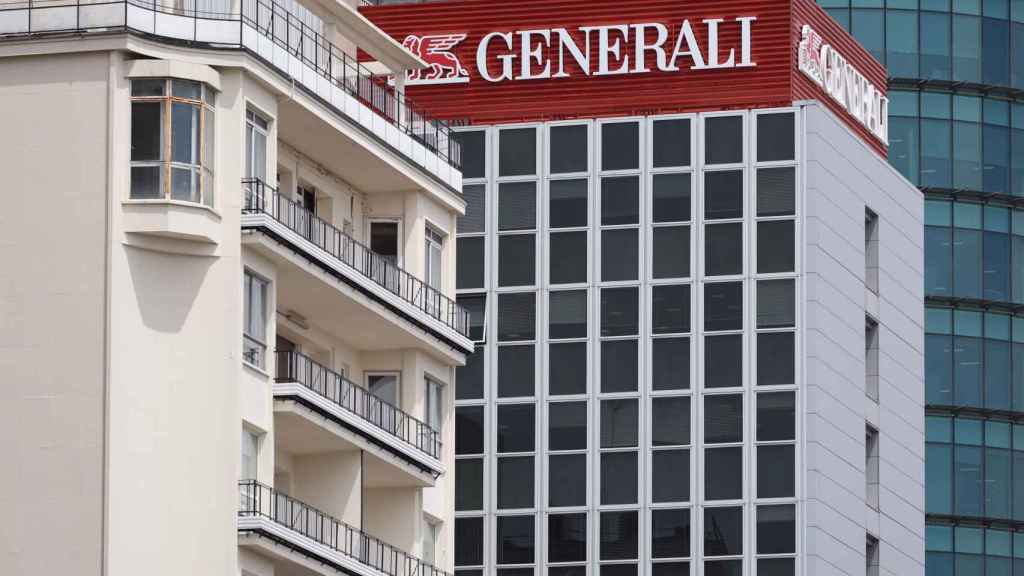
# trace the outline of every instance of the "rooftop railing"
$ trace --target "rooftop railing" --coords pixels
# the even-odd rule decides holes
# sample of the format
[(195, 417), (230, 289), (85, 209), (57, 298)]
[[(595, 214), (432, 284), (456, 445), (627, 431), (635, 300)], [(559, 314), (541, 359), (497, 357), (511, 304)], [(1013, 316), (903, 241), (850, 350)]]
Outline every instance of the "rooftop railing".
[(239, 518), (266, 519), (281, 527), (288, 529), (337, 553), (388, 576), (452, 576), (446, 572), (399, 549), (383, 542), (319, 510), (270, 487), (253, 480), (241, 480), (239, 484)]
[(278, 350), (276, 354), (276, 382), (295, 382), (405, 443), (434, 458), (439, 458), (442, 446), (438, 432), (428, 425), (391, 404), (375, 396), (365, 389), (326, 367), (297, 352)]
[(356, 270), (363, 276), (429, 316), (468, 338), (470, 318), (469, 312), (439, 291), (398, 266), (391, 260), (377, 253), (339, 229), (319, 218), (302, 206), (278, 193), (276, 189), (257, 179), (243, 180), (244, 196), (243, 214), (267, 215), (327, 253), (336, 260)]
[[(453, 167), (461, 168), (461, 152), (458, 144), (452, 137), (448, 123), (431, 117), (388, 82), (386, 77), (374, 74), (284, 7), (272, 0), (242, 0), (239, 12), (232, 12), (230, 0), (19, 0), (0, 2), (0, 40), (19, 37), (72, 32), (77, 33), (129, 30), (182, 42), (217, 48), (242, 48), (262, 57), (271, 66), (314, 94), (322, 96), (321, 84), (313, 74), (339, 88)], [(266, 58), (259, 48), (261, 41), (271, 42), (286, 51), (287, 58)], [(292, 66), (291, 58), (303, 63), (302, 70)], [(412, 160), (427, 168), (427, 160)]]

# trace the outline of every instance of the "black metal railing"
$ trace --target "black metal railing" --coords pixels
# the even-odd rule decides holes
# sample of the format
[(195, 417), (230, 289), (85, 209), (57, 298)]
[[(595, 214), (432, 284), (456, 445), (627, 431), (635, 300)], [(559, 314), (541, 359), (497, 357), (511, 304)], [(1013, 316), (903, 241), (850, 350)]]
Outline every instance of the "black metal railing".
[(266, 214), (326, 252), (339, 261), (355, 269), (362, 275), (438, 321), (468, 337), (470, 318), (469, 313), (454, 301), (397, 265), (390, 259), (377, 253), (339, 229), (319, 218), (302, 206), (278, 193), (276, 189), (257, 179), (243, 179), (244, 195), (243, 214)]
[(239, 484), (239, 517), (264, 518), (314, 541), (371, 568), (390, 576), (452, 576), (446, 572), (395, 547), (379, 540), (323, 512), (270, 487), (253, 480), (241, 480)]
[(439, 457), (442, 445), (438, 432), (425, 423), (372, 394), (366, 389), (348, 380), (341, 375), (297, 352), (278, 350), (276, 354), (276, 382), (295, 382), (398, 439), (435, 458)]
[[(353, 56), (346, 53), (283, 6), (272, 0), (242, 0), (239, 13), (230, 11), (231, 3), (224, 0), (24, 0), (0, 4), (0, 20), (6, 24), (0, 31), (0, 40), (45, 34), (64, 33), (108, 32), (120, 29), (173, 38), (175, 42), (187, 42), (220, 48), (252, 49), (244, 41), (243, 27), (249, 27), (313, 69), (321, 77), (327, 79), (452, 166), (461, 169), (461, 150), (447, 122), (434, 118), (389, 83), (386, 76), (373, 74)], [(192, 25), (178, 26), (164, 34), (157, 27), (157, 14), (190, 19)], [(136, 19), (129, 18), (129, 6), (147, 11), (153, 15), (152, 29), (139, 28)], [(315, 94), (316, 86), (306, 86), (305, 78), (291, 76), (291, 72), (268, 60), (270, 66)], [(348, 116), (344, 111), (334, 108), (337, 113)]]

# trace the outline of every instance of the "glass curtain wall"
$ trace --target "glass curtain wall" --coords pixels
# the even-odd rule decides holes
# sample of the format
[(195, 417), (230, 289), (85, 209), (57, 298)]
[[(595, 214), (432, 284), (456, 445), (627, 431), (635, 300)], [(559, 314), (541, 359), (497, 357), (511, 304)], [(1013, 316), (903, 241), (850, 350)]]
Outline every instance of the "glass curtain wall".
[(928, 444), (926, 454), (927, 576), (1024, 575), (1024, 458), (1020, 453), (1024, 420), (1024, 243), (1024, 95), (1024, 0), (817, 0), (888, 68), (890, 79), (890, 163), (925, 192), (926, 391)]

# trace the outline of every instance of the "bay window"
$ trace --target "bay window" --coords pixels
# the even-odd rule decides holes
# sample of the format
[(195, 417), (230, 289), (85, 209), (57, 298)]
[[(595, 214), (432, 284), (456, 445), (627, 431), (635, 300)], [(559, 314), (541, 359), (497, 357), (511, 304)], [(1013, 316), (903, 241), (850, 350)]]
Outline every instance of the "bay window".
[(131, 176), (130, 199), (165, 199), (199, 203), (212, 207), (214, 202), (215, 92), (204, 84), (188, 80), (153, 78), (138, 78), (131, 81)]

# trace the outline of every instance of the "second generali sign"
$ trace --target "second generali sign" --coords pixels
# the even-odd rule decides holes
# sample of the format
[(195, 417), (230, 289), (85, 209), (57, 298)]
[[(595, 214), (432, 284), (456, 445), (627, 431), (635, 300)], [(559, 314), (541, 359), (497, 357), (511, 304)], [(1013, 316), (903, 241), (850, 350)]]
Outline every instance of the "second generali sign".
[(362, 13), (425, 61), (429, 67), (410, 74), (405, 81), (410, 96), (433, 115), (465, 123), (486, 124), (782, 106), (810, 98), (822, 101), (878, 151), (884, 155), (888, 131), (885, 69), (810, 0), (752, 0), (745, 2), (642, 0), (541, 0), (499, 4), (488, 0), (452, 0), (444, 2), (362, 8)]

